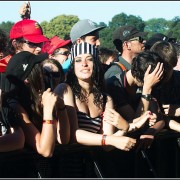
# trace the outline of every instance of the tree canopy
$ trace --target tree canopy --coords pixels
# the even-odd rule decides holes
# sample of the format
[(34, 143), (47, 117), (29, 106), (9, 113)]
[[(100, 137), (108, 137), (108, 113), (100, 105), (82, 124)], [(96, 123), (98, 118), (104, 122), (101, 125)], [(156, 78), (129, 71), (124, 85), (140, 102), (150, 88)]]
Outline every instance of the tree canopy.
[[(171, 34), (171, 36), (175, 38), (179, 41), (180, 41), (180, 17), (178, 16), (175, 17), (171, 20), (167, 20), (163, 18), (154, 18), (150, 19), (147, 21), (143, 21), (141, 17), (140, 16), (128, 15), (124, 13), (120, 13), (112, 17), (108, 24), (101, 22), (98, 25), (107, 27), (100, 31), (100, 36), (101, 44), (105, 47), (112, 49), (114, 49), (115, 48), (112, 42), (112, 37), (114, 30), (120, 26), (128, 25), (132, 25), (136, 27), (138, 30), (148, 32), (147, 38), (151, 37), (153, 33), (162, 33), (166, 35)], [(42, 27), (44, 35), (50, 38), (56, 35), (63, 39), (69, 39), (70, 37), (70, 31), (73, 25), (80, 20), (78, 16), (72, 15), (66, 15), (62, 14), (57, 16), (53, 18), (48, 22), (49, 21), (44, 21), (40, 23)], [(6, 22), (2, 21), (4, 22), (0, 23), (0, 28), (6, 31), (8, 35), (10, 30), (14, 23), (9, 21)]]

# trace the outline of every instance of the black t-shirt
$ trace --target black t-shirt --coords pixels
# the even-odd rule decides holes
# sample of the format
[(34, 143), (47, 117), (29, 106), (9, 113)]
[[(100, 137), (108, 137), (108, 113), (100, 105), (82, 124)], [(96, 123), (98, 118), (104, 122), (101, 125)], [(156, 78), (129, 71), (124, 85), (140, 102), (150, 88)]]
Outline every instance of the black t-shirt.
[[(162, 104), (173, 104), (180, 105), (180, 71), (174, 70), (173, 69), (173, 73), (171, 78), (168, 83), (167, 83), (163, 85), (159, 88), (154, 88), (152, 94), (157, 100), (160, 106), (162, 113), (163, 111)], [(178, 119), (179, 121), (179, 116)]]

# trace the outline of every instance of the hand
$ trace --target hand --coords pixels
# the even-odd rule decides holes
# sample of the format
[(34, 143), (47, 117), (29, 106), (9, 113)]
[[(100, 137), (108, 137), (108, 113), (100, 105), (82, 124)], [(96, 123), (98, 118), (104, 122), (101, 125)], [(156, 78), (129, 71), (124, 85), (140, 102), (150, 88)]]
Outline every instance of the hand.
[(30, 19), (31, 9), (30, 3), (28, 0), (28, 3), (24, 2), (22, 6), (21, 6), (19, 10), (19, 14), (20, 14), (22, 19)]
[(109, 108), (106, 108), (103, 114), (103, 120), (108, 123), (118, 128), (118, 129), (126, 131), (128, 129), (129, 125), (127, 121), (117, 112), (113, 109)]
[(155, 113), (151, 113), (151, 114), (149, 118), (149, 125), (150, 127), (154, 125), (155, 125), (155, 124), (157, 120), (157, 115)]
[(57, 101), (58, 97), (55, 93), (51, 92), (51, 90), (49, 87), (47, 90), (43, 92), (42, 99), (42, 104), (45, 109), (49, 111), (49, 110), (53, 110), (54, 107)]
[[(156, 121), (157, 116), (153, 113), (150, 112), (152, 111), (147, 111), (137, 119), (139, 119), (137, 122), (137, 120), (133, 123), (132, 123), (134, 127), (136, 127), (137, 129), (141, 128), (149, 119), (149, 125), (152, 125), (153, 123), (153, 126)], [(131, 127), (131, 124), (130, 125)]]
[(117, 148), (121, 150), (128, 151), (129, 151), (134, 147), (136, 143), (136, 139), (130, 138), (131, 137), (119, 136), (121, 137), (117, 136), (110, 136), (114, 138), (112, 138), (112, 144), (110, 144)]
[(156, 85), (161, 80), (163, 76), (163, 71), (164, 71), (163, 67), (163, 63), (161, 63), (159, 62), (156, 67), (152, 73), (150, 73), (151, 66), (150, 64), (146, 71), (144, 77), (144, 85), (145, 89), (149, 89), (147, 90), (151, 89), (152, 91), (152, 87)]
[(137, 152), (143, 149), (143, 150), (148, 149), (150, 148), (154, 139), (154, 135), (141, 135), (138, 143), (137, 144), (136, 152)]

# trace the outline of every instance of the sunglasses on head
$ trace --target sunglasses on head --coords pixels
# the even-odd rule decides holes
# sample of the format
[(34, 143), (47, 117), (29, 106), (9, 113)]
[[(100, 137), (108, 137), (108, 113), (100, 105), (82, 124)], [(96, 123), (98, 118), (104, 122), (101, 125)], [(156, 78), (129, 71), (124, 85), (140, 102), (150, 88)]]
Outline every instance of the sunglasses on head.
[(59, 52), (54, 55), (63, 55), (67, 56), (71, 53), (69, 51), (65, 51), (63, 52)]
[(43, 44), (44, 43), (33, 43), (26, 40), (22, 41), (27, 44), (28, 44), (29, 47), (32, 48), (40, 47), (41, 48)]
[(140, 41), (138, 42), (143, 43), (144, 39), (141, 37), (135, 37), (128, 40), (131, 41)]

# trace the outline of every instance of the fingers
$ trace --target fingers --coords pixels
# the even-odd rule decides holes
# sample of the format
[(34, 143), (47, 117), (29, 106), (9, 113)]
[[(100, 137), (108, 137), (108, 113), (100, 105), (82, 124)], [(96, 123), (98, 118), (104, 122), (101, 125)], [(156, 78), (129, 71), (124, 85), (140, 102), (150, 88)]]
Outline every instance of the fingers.
[(148, 75), (150, 71), (151, 67), (151, 65), (149, 65), (145, 73), (145, 75)]

